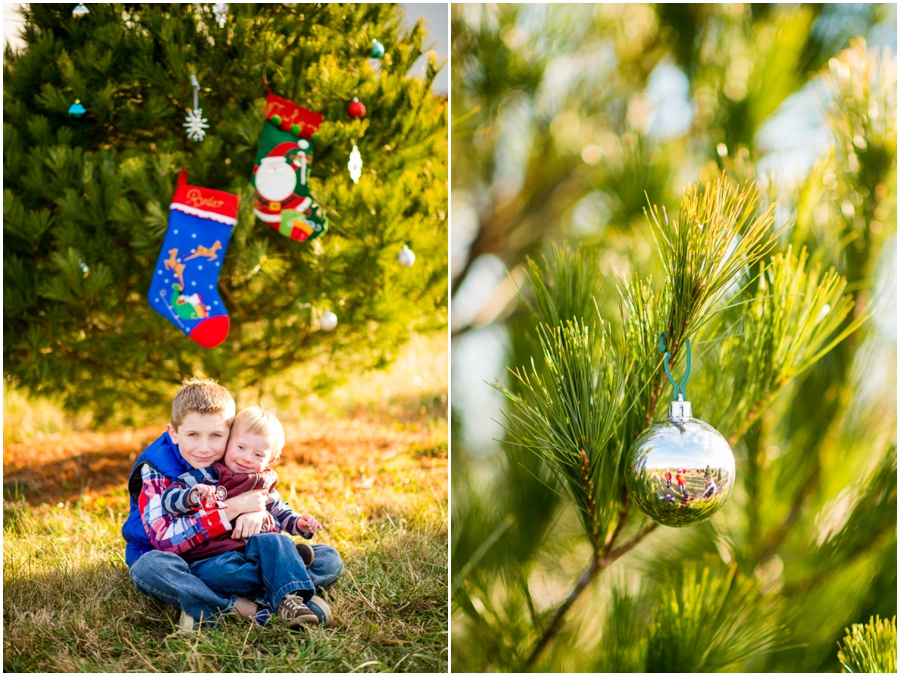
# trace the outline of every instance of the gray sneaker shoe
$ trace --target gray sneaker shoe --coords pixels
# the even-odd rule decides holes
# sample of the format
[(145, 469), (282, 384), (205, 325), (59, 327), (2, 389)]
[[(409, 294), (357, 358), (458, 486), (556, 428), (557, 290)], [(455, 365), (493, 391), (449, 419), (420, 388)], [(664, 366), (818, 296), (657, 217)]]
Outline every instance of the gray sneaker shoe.
[(289, 627), (294, 627), (306, 624), (313, 625), (319, 625), (319, 617), (304, 603), (300, 597), (293, 594), (287, 594), (280, 603), (277, 610), (277, 614)]
[(296, 548), (307, 570), (313, 563), (315, 558), (315, 554), (312, 546), (304, 541), (299, 541), (294, 544), (296, 544)]
[(306, 604), (309, 609), (315, 613), (319, 621), (319, 625), (326, 628), (332, 626), (333, 622), (332, 610), (325, 600), (315, 594)]

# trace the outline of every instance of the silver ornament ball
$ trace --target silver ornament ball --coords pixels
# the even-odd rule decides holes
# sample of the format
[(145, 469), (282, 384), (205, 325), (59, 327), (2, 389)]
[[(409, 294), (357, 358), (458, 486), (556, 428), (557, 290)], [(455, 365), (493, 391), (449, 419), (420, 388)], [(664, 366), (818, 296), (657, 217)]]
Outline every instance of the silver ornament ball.
[(636, 439), (626, 456), (625, 479), (629, 494), (644, 514), (659, 524), (672, 527), (684, 527), (696, 525), (708, 520), (725, 505), (732, 491), (735, 479), (735, 462), (733, 453), (726, 440), (717, 430), (707, 423), (692, 417), (690, 402), (677, 401), (670, 404), (669, 418), (653, 424)]
[(402, 249), (398, 254), (398, 260), (399, 264), (403, 267), (411, 267), (415, 262), (416, 258), (414, 252), (409, 249), (407, 245), (404, 245)]
[(320, 317), (319, 321), (320, 323), (320, 328), (325, 331), (330, 331), (334, 329), (338, 322), (337, 316), (329, 310), (326, 310)]

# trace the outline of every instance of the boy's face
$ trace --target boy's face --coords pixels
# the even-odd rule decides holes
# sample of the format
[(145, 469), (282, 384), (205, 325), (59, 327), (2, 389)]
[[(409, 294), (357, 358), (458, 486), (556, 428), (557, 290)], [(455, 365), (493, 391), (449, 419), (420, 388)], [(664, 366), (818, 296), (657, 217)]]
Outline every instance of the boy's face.
[(186, 415), (177, 430), (170, 424), (166, 425), (173, 442), (177, 445), (184, 460), (194, 469), (209, 467), (215, 462), (221, 459), (224, 453), (230, 430), (226, 417), (222, 413), (203, 414), (192, 412)]
[(233, 432), (227, 444), (224, 459), (225, 465), (234, 472), (245, 473), (259, 472), (267, 468), (272, 456), (272, 446), (270, 441), (266, 436), (248, 433), (242, 430)]

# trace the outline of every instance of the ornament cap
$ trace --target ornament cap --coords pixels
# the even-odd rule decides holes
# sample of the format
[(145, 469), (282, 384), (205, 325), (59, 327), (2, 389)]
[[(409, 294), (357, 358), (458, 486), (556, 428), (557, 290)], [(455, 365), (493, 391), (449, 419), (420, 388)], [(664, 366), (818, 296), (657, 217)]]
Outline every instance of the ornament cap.
[(670, 402), (669, 409), (669, 417), (673, 419), (679, 420), (692, 418), (692, 406), (690, 401), (683, 401), (682, 397), (679, 394), (679, 400)]

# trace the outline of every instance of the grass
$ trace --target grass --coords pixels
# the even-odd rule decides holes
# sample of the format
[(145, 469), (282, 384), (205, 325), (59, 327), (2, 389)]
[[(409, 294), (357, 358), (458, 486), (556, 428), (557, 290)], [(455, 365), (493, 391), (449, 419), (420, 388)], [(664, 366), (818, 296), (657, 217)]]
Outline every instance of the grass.
[[(296, 509), (317, 515), (327, 529), (313, 541), (334, 545), (346, 560), (344, 576), (326, 595), (335, 614), (335, 627), (292, 632), (274, 621), (265, 627), (234, 619), (191, 635), (174, 632), (178, 612), (137, 592), (128, 576), (120, 530), (128, 511), (125, 479), (135, 457), (160, 432), (161, 426), (102, 433), (61, 429), (37, 430), (28, 438), (4, 434), (4, 670), (11, 672), (115, 672), (144, 671), (213, 672), (447, 672), (448, 619), (447, 572), (447, 435), (446, 402), (446, 339), (418, 341), (410, 347), (415, 356), (400, 360), (393, 370), (357, 379), (354, 388), (328, 402), (300, 407), (295, 420), (284, 419), (288, 441), (277, 469), (280, 489)], [(26, 409), (19, 395), (13, 400), (18, 411)], [(369, 402), (359, 393), (372, 392)], [(410, 378), (410, 367), (421, 377)]]

